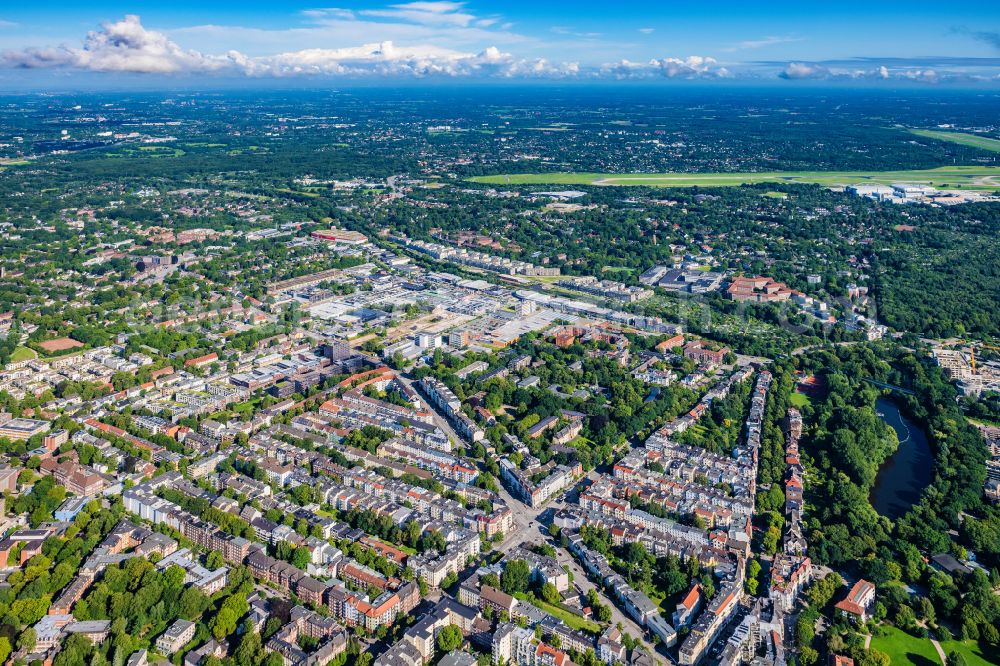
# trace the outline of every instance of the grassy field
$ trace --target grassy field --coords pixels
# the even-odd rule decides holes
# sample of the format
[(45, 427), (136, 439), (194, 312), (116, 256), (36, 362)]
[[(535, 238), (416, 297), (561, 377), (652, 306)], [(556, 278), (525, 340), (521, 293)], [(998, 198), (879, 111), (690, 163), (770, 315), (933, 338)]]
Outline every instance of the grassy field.
[(911, 129), (910, 132), (919, 136), (936, 139), (985, 150), (993, 152), (1000, 152), (1000, 140), (975, 134), (947, 131)]
[(602, 628), (595, 622), (590, 621), (562, 608), (550, 604), (539, 598), (522, 593), (516, 593), (514, 596), (520, 600), (525, 601), (558, 618), (571, 628), (593, 634), (599, 634)]
[(962, 654), (965, 659), (968, 666), (995, 666), (1000, 665), (1000, 654), (991, 654), (985, 650), (977, 641), (967, 641), (951, 640), (941, 642), (942, 648), (947, 656), (953, 651)]
[(499, 185), (598, 185), (613, 186), (632, 185), (674, 187), (710, 186), (733, 186), (757, 183), (789, 183), (840, 186), (859, 183), (886, 184), (901, 182), (932, 185), (944, 189), (972, 189), (993, 190), (1000, 189), (1000, 167), (966, 166), (955, 166), (924, 170), (912, 170), (877, 172), (849, 171), (824, 172), (820, 171), (751, 173), (679, 173), (637, 174), (583, 173), (553, 173), (505, 174), (470, 178), (472, 182)]
[(893, 626), (883, 626), (886, 635), (872, 637), (871, 647), (887, 654), (890, 658), (892, 666), (941, 666), (941, 662), (935, 649), (929, 639), (914, 637)]
[(793, 392), (790, 397), (789, 401), (793, 407), (799, 408), (803, 407), (811, 402), (810, 398), (806, 395), (798, 392)]
[(306, 190), (300, 190), (288, 188), (276, 188), (277, 192), (296, 195), (300, 195), (313, 198), (319, 197), (320, 195), (318, 192)]
[(105, 153), (106, 157), (115, 159), (130, 158), (140, 158), (142, 159), (153, 158), (182, 157), (187, 153), (183, 150), (174, 146), (156, 145), (145, 145), (134, 147), (124, 147), (114, 152)]
[(35, 351), (27, 347), (21, 346), (15, 348), (10, 357), (10, 362), (18, 362), (35, 359), (38, 355)]

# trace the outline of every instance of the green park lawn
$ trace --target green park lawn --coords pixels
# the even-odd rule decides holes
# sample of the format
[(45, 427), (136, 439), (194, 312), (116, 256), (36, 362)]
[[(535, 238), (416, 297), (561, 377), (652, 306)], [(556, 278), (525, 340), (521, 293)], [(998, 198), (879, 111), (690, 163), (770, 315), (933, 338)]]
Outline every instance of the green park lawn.
[(886, 625), (881, 628), (885, 635), (872, 637), (871, 647), (887, 654), (890, 658), (892, 666), (942, 666), (937, 652), (929, 639), (915, 637), (893, 626)]
[(10, 362), (20, 362), (37, 358), (37, 353), (32, 349), (22, 346), (18, 346), (12, 353), (10, 357)]
[(968, 666), (996, 666), (1000, 665), (1000, 654), (995, 651), (991, 654), (989, 648), (985, 649), (979, 642), (969, 640), (965, 641), (956, 640), (942, 641), (941, 645), (946, 655), (956, 652), (962, 654)]

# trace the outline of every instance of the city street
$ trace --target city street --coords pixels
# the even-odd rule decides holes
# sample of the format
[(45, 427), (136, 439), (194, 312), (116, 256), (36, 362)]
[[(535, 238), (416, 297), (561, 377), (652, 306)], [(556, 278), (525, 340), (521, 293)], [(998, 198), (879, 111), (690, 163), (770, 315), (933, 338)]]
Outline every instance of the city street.
[[(494, 550), (505, 555), (522, 545), (528, 547), (535, 544), (548, 543), (556, 548), (558, 562), (572, 571), (575, 588), (584, 596), (591, 590), (596, 590), (603, 604), (611, 608), (613, 625), (621, 625), (623, 631), (633, 636), (651, 654), (670, 660), (663, 646), (657, 651), (645, 639), (645, 630), (629, 617), (591, 581), (582, 568), (558, 541), (548, 536), (548, 526), (553, 515), (565, 506), (565, 500), (576, 492), (574, 486), (563, 495), (539, 507), (531, 507), (514, 498), (498, 479), (499, 490), (498, 494), (512, 510), (514, 526), (501, 543), (495, 545)], [(435, 424), (457, 443), (466, 443), (454, 430), (447, 419), (425, 400)], [(399, 375), (402, 382), (410, 389), (422, 395), (411, 378)], [(596, 468), (581, 479), (595, 480), (600, 474)]]

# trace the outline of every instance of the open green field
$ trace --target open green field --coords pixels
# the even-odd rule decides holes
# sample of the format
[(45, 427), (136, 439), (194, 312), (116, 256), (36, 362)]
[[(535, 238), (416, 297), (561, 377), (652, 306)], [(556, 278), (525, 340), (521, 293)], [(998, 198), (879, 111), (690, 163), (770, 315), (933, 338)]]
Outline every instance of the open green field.
[(127, 146), (113, 152), (104, 153), (106, 157), (115, 159), (130, 158), (153, 158), (180, 157), (186, 154), (185, 151), (174, 146), (158, 145), (144, 145), (142, 146)]
[(909, 132), (923, 137), (936, 139), (985, 150), (993, 152), (1000, 152), (1000, 140), (979, 135), (959, 132), (930, 130), (912, 129)]
[(19, 346), (10, 354), (10, 362), (15, 363), (34, 359), (38, 356), (36, 352), (28, 347)]
[(318, 192), (308, 190), (299, 190), (288, 188), (276, 188), (276, 191), (282, 193), (300, 195), (313, 198), (321, 196)]
[(948, 640), (940, 643), (946, 655), (956, 652), (960, 653), (965, 659), (968, 666), (997, 666), (1000, 662), (1000, 654), (992, 654), (979, 643), (975, 641)]
[(885, 631), (885, 636), (873, 636), (871, 643), (871, 647), (887, 654), (890, 659), (891, 666), (941, 666), (941, 662), (934, 647), (928, 638), (918, 638), (906, 633), (895, 627), (886, 625), (881, 628)]
[(793, 392), (790, 396), (789, 401), (791, 405), (797, 408), (801, 408), (807, 405), (811, 402), (810, 398), (806, 395), (798, 392)]
[(822, 171), (739, 173), (660, 173), (638, 174), (582, 173), (541, 173), (507, 174), (473, 177), (472, 182), (497, 185), (576, 185), (689, 187), (696, 186), (706, 187), (731, 186), (759, 183), (789, 183), (839, 186), (864, 183), (873, 184), (911, 183), (932, 185), (944, 189), (968, 189), (991, 190), (1000, 189), (1000, 167), (980, 166), (952, 166), (926, 170), (878, 171), (848, 171), (826, 172)]
[(514, 596), (520, 600), (525, 601), (558, 618), (564, 622), (570, 628), (596, 635), (601, 631), (600, 625), (594, 622), (581, 617), (565, 609), (548, 603), (534, 596), (523, 593), (515, 593)]

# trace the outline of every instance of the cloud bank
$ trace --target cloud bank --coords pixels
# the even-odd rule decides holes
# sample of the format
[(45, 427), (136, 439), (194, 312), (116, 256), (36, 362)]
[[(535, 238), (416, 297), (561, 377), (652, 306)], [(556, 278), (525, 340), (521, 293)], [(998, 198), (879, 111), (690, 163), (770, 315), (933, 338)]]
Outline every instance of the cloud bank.
[(914, 82), (936, 84), (943, 82), (978, 81), (985, 80), (981, 77), (957, 72), (939, 73), (935, 68), (906, 65), (891, 68), (884, 65), (870, 68), (862, 68), (821, 63), (791, 62), (779, 73), (779, 77), (788, 80), (808, 80), (831, 81), (844, 80), (865, 81), (885, 81)]
[[(153, 74), (190, 74), (221, 73), (279, 77), (300, 75), (465, 76), (477, 74), (492, 76), (564, 76), (579, 73), (576, 63), (552, 63), (542, 59), (518, 59), (492, 46), (475, 54), (431, 45), (396, 46), (392, 41), (338, 48), (312, 48), (266, 56), (250, 56), (234, 49), (221, 56), (184, 49), (160, 32), (145, 28), (137, 15), (128, 15), (119, 21), (106, 23), (99, 30), (88, 33), (81, 47), (64, 46), (6, 51), (0, 57), (8, 67), (27, 68), (68, 68), (88, 71)], [(435, 14), (430, 10), (407, 9), (410, 16), (427, 20), (422, 14)], [(451, 3), (410, 3), (410, 5), (438, 5)]]
[[(821, 62), (722, 62), (706, 54), (587, 64), (515, 55), (529, 39), (508, 31), (510, 26), (495, 16), (478, 16), (465, 10), (462, 2), (420, 0), (376, 9), (355, 10), (334, 8), (306, 10), (301, 14), (314, 28), (303, 29), (301, 43), (334, 42), (329, 46), (278, 51), (265, 55), (252, 55), (235, 48), (212, 54), (183, 47), (165, 33), (145, 27), (137, 15), (128, 15), (88, 33), (80, 44), (6, 50), (0, 54), (0, 67), (156, 75), (196, 76), (207, 75), (261, 77), (470, 77), (504, 79), (525, 78), (599, 80), (706, 80), (779, 78), (788, 81), (844, 81), (941, 83), (999, 81), (996, 71), (983, 75), (985, 65), (997, 70), (997, 62), (950, 63), (925, 59), (859, 59)], [(260, 43), (266, 35), (254, 30), (204, 26), (174, 30), (176, 36), (197, 32), (243, 36), (231, 46)], [(743, 42), (731, 49), (754, 49), (800, 39), (791, 37), (767, 37)], [(556, 26), (551, 32), (589, 39), (599, 37), (595, 32), (582, 34)], [(389, 38), (359, 44), (348, 41), (376, 34)], [(976, 33), (975, 38), (990, 42), (993, 33)], [(646, 35), (652, 28), (639, 28)]]
[(728, 78), (732, 75), (727, 68), (720, 65), (718, 61), (711, 57), (703, 56), (689, 56), (683, 59), (673, 58), (652, 59), (646, 62), (632, 62), (624, 59), (618, 62), (602, 65), (598, 74), (612, 77), (616, 79), (627, 79), (656, 77), (690, 79)]

